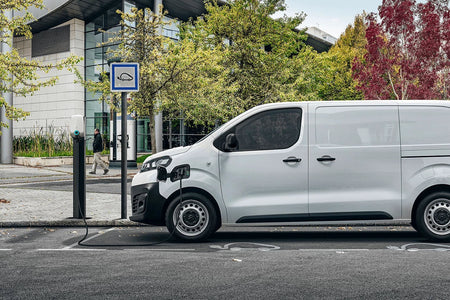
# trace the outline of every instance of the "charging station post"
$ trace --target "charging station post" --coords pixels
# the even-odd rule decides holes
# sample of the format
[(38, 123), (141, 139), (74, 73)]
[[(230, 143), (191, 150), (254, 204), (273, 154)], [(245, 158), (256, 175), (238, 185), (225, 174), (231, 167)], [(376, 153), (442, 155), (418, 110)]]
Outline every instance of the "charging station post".
[(85, 117), (81, 115), (72, 115), (69, 128), (73, 141), (73, 219), (81, 219), (86, 216), (86, 193), (85, 170)]
[(86, 193), (85, 170), (85, 143), (84, 138), (75, 137), (73, 140), (73, 218), (78, 219), (82, 219), (86, 214)]

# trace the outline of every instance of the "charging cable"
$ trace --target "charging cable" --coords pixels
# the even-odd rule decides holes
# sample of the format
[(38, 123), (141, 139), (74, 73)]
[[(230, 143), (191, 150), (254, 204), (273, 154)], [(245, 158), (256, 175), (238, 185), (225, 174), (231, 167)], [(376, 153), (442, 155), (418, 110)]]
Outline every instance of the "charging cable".
[[(162, 244), (167, 242), (173, 238), (175, 231), (180, 219), (180, 213), (178, 213), (176, 222), (175, 222), (173, 230), (170, 233), (169, 237), (161, 241), (151, 243), (139, 244), (88, 244), (84, 242), (87, 238), (89, 233), (89, 227), (87, 223), (86, 218), (81, 209), (81, 207), (79, 204), (79, 210), (84, 222), (85, 228), (85, 234), (82, 239), (78, 241), (78, 245), (88, 247), (124, 247), (122, 246), (132, 247), (153, 246)], [(183, 176), (181, 176), (179, 189), (180, 195), (179, 206), (180, 208), (183, 201), (182, 182)]]

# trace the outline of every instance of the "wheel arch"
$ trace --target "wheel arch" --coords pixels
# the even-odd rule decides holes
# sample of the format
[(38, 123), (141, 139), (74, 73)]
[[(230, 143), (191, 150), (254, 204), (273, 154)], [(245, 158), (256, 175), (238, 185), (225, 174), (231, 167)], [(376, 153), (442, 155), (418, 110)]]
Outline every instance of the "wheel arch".
[(433, 193), (438, 192), (446, 192), (450, 193), (450, 185), (442, 184), (438, 184), (440, 185), (435, 185), (427, 188), (424, 190), (417, 196), (411, 211), (411, 222), (414, 226), (415, 225), (416, 213), (417, 208), (419, 204), (424, 198)]
[[(209, 199), (213, 205), (216, 211), (217, 215), (217, 221), (218, 223), (217, 225), (219, 228), (222, 223), (222, 214), (220, 210), (220, 208), (217, 202), (213, 196), (211, 194), (204, 190), (199, 188), (193, 187), (185, 187), (187, 188), (182, 188), (182, 192), (183, 194), (191, 192), (193, 193), (197, 193), (202, 195)], [(163, 207), (162, 214), (165, 215), (169, 205), (176, 197), (180, 195), (180, 194), (179, 190), (177, 190), (168, 197)]]

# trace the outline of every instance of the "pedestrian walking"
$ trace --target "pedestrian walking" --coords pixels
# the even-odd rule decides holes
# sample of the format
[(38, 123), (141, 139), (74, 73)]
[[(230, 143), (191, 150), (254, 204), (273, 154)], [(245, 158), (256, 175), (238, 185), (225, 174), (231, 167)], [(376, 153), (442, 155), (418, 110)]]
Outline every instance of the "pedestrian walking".
[(96, 169), (98, 164), (104, 170), (103, 175), (106, 175), (109, 171), (109, 170), (106, 164), (101, 158), (101, 153), (103, 150), (103, 142), (102, 137), (98, 128), (96, 128), (94, 132), (93, 150), (94, 154), (94, 160), (91, 171), (90, 170), (89, 174), (96, 174)]

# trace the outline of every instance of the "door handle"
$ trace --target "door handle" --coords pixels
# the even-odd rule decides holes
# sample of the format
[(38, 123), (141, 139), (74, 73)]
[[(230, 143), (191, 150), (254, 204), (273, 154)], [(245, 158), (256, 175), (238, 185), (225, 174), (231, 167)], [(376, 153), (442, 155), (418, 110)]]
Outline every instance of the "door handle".
[(334, 161), (337, 159), (328, 155), (325, 155), (319, 158), (317, 158), (317, 161), (322, 162), (330, 161)]
[(293, 157), (289, 157), (285, 159), (284, 158), (283, 162), (288, 163), (296, 163), (301, 162), (302, 159), (300, 158)]

